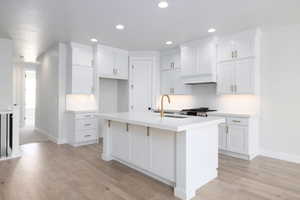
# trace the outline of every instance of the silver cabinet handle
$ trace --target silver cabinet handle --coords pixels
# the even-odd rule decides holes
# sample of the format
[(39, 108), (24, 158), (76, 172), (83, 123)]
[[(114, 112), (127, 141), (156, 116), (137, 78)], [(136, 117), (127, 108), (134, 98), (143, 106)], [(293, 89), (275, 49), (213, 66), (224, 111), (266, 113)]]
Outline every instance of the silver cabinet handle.
[(88, 118), (92, 116), (90, 115), (85, 115), (84, 117)]
[(91, 135), (86, 135), (83, 137), (88, 138), (86, 137), (91, 137)]
[(241, 123), (241, 121), (237, 120), (232, 120), (232, 122), (239, 123)]
[(91, 126), (91, 124), (84, 124), (84, 126)]

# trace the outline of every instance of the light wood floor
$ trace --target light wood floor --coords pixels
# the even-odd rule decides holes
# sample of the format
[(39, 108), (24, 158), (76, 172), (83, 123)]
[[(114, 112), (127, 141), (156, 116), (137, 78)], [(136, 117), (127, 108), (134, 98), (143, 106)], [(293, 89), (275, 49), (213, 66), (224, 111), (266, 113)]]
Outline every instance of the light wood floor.
[[(50, 142), (22, 145), (24, 156), (18, 159), (0, 162), (0, 200), (166, 200), (175, 199), (171, 188), (159, 182), (145, 176), (116, 162), (105, 162), (100, 159), (101, 145), (92, 145), (83, 147), (75, 148), (65, 145), (57, 145)], [(219, 178), (211, 182), (199, 190), (195, 199), (202, 200), (300, 200), (300, 165), (290, 163), (267, 158), (263, 157), (259, 157), (250, 162), (224, 156), (220, 156)]]

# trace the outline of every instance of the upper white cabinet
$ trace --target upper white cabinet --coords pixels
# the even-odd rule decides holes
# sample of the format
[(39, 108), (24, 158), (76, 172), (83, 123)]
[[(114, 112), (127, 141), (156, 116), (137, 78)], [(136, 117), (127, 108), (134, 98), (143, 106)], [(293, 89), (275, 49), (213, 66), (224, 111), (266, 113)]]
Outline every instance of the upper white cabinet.
[(247, 58), (255, 57), (255, 46), (256, 34), (257, 34), (256, 30), (249, 30), (251, 31), (246, 31), (228, 36), (222, 37), (220, 39), (218, 43), (217, 53), (218, 57), (218, 62), (224, 61), (228, 61), (236, 59)]
[(207, 83), (216, 82), (216, 52), (217, 38), (213, 37), (200, 40), (191, 42), (181, 45), (181, 63), (182, 75), (184, 79), (184, 83), (188, 84), (192, 84)]
[(98, 45), (97, 52), (98, 73), (98, 76), (103, 78), (122, 79), (127, 80), (128, 78), (128, 65), (129, 60), (128, 51), (107, 46), (102, 45)]
[(191, 93), (191, 89), (190, 86), (184, 84), (183, 80), (181, 75), (182, 75), (180, 64), (180, 50), (178, 49), (174, 49), (169, 51), (161, 53), (161, 94), (182, 95)]
[(231, 36), (227, 36), (219, 39), (217, 47), (217, 55), (218, 59), (217, 68), (217, 94), (255, 94), (258, 90), (259, 63), (260, 32), (257, 30), (251, 30), (235, 34)]
[(94, 69), (93, 64), (93, 50), (91, 46), (84, 45), (75, 43), (70, 43), (70, 45), (68, 50), (68, 54), (67, 83), (67, 90), (69, 94), (92, 94), (93, 92)]

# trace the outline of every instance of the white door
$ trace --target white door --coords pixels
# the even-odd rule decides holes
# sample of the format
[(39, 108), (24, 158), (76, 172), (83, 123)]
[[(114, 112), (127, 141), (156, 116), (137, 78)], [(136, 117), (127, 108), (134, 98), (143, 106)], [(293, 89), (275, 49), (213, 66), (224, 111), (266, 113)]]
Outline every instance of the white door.
[(116, 54), (115, 52), (116, 58), (116, 63), (117, 73), (116, 75), (120, 78), (124, 79), (128, 79), (128, 67), (129, 63), (128, 56), (128, 52), (126, 51), (120, 50), (116, 50)]
[(112, 146), (111, 152), (113, 156), (120, 159), (124, 161), (129, 161), (129, 151), (130, 147), (129, 138), (129, 134), (126, 130), (126, 124), (117, 122), (111, 122), (110, 130), (111, 138), (111, 148)]
[(151, 127), (150, 132), (150, 171), (155, 174), (160, 176), (168, 180), (174, 181), (175, 179), (175, 133), (166, 133), (165, 131), (158, 129), (152, 129)]
[(246, 148), (247, 148), (246, 144), (247, 132), (247, 127), (231, 125), (229, 125), (228, 128), (228, 139), (227, 137), (228, 150), (232, 152), (239, 153), (246, 153)]
[(113, 48), (104, 46), (100, 46), (99, 45), (97, 54), (98, 62), (98, 72), (100, 76), (100, 77), (111, 76), (113, 75), (113, 71), (115, 67), (115, 54)]
[(222, 37), (218, 43), (217, 48), (217, 58), (219, 62), (232, 60), (233, 58), (233, 54), (234, 48), (233, 50), (234, 45), (234, 41), (229, 37), (224, 37), (223, 39)]
[(231, 61), (230, 62), (226, 62), (220, 63), (217, 65), (217, 72), (218, 70), (217, 77), (217, 93), (220, 94), (232, 94), (233, 92), (233, 88), (235, 77), (234, 78), (235, 66), (235, 62)]
[(219, 125), (219, 149), (226, 150), (227, 150), (227, 125), (224, 123), (223, 123)]
[(236, 62), (235, 74), (236, 94), (253, 94), (254, 92), (254, 59), (248, 59), (244, 60), (240, 60)]
[(132, 60), (131, 65), (131, 74), (130, 91), (131, 95), (130, 106), (130, 111), (143, 112), (148, 111), (148, 110), (151, 106), (152, 75), (152, 70), (153, 64), (152, 60), (147, 60), (135, 59), (137, 60)]
[(141, 126), (129, 125), (130, 138), (131, 148), (131, 162), (135, 165), (141, 168), (145, 169), (149, 169), (150, 160), (149, 143), (149, 137), (147, 133), (147, 128), (143, 126)]
[(72, 71), (72, 93), (75, 94), (90, 94), (92, 93), (93, 85), (93, 68), (89, 67), (75, 66), (73, 66)]

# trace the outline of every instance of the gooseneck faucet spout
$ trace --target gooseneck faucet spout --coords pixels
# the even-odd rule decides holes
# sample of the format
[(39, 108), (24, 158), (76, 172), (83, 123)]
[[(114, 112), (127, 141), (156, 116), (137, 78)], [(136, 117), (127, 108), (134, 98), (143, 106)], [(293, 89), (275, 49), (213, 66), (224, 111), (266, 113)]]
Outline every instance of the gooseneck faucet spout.
[(160, 114), (161, 120), (164, 116), (164, 97), (167, 97), (169, 105), (171, 101), (170, 100), (170, 96), (168, 95), (163, 95), (161, 98), (161, 107)]

